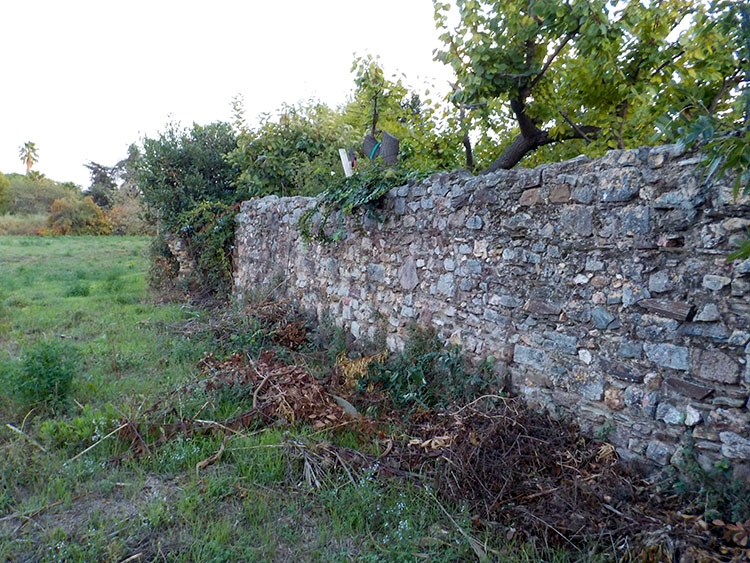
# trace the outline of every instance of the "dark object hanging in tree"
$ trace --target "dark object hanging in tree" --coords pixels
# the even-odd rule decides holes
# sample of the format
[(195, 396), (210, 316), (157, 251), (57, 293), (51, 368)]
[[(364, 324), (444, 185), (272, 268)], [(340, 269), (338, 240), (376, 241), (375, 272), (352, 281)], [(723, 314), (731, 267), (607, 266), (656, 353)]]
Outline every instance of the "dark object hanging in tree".
[(364, 139), (363, 144), (363, 151), (371, 161), (378, 157), (382, 157), (384, 163), (390, 165), (396, 164), (398, 161), (399, 146), (400, 140), (386, 132), (383, 132), (383, 138), (382, 142), (378, 142), (372, 134), (368, 134)]

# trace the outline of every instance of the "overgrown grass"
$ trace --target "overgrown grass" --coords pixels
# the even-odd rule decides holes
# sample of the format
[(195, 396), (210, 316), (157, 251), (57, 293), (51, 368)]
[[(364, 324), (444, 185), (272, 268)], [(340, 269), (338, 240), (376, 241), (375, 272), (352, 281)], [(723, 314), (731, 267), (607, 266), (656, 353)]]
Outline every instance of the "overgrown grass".
[[(140, 561), (287, 561), (292, 560), (357, 561), (455, 561), (476, 559), (476, 551), (463, 535), (469, 531), (494, 559), (505, 561), (573, 561), (582, 556), (527, 544), (514, 546), (487, 530), (472, 529), (471, 515), (461, 507), (442, 504), (418, 483), (373, 478), (375, 467), (350, 475), (336, 467), (321, 468), (318, 485), (307, 479), (299, 448), (331, 443), (379, 455), (371, 442), (354, 432), (314, 432), (306, 425), (258, 428), (228, 439), (211, 432), (182, 435), (140, 457), (124, 456), (131, 444), (110, 435), (120, 424), (199, 375), (198, 362), (207, 351), (256, 353), (274, 341), (261, 324), (249, 321), (209, 327), (205, 312), (180, 304), (154, 304), (146, 291), (147, 238), (86, 237), (34, 238), (0, 236), (0, 375), (18, 371), (25, 351), (39, 341), (71, 344), (79, 350), (80, 364), (67, 391), (71, 401), (55, 412), (26, 405), (9, 392), (10, 379), (0, 377), (0, 556), (0, 561), (121, 561), (131, 556)], [(174, 419), (203, 407), (204, 416), (227, 417), (253, 400), (229, 390), (189, 401), (180, 395), (168, 395)], [(219, 451), (224, 442), (224, 454), (206, 469), (196, 469), (196, 464)], [(186, 325), (209, 328), (197, 330), (175, 330)]]
[(47, 213), (41, 213), (39, 214), (5, 215), (0, 215), (0, 236), (9, 235), (34, 235), (42, 228), (46, 225)]

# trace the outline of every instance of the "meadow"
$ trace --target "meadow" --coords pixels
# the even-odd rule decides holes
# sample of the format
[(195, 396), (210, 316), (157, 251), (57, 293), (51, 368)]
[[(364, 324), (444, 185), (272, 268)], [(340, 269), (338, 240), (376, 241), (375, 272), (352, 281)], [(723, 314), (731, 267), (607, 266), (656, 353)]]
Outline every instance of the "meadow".
[[(327, 467), (322, 452), (341, 451), (378, 453), (378, 448), (360, 432), (319, 430), (308, 424), (268, 424), (231, 432), (192, 432), (144, 442), (144, 455), (133, 455), (133, 443), (115, 431), (126, 421), (142, 418), (151, 405), (158, 405), (165, 417), (224, 420), (253, 402), (253, 398), (231, 389), (208, 394), (183, 392), (203, 376), (199, 366), (209, 352), (223, 358), (241, 349), (259, 355), (267, 342), (257, 323), (225, 308), (221, 314), (232, 320), (219, 327), (209, 319), (218, 314), (182, 303), (160, 303), (147, 290), (148, 237), (0, 237), (0, 502), (0, 561), (411, 561), (415, 560), (452, 561), (490, 557), (498, 561), (579, 560), (583, 552), (552, 549), (531, 543), (515, 544), (473, 527), (466, 507), (439, 500), (430, 489), (411, 479), (374, 479), (375, 467), (349, 471), (344, 463)], [(30, 352), (40, 341), (75, 351), (77, 369), (68, 393), (54, 404), (24, 400), (18, 390)], [(306, 351), (311, 366), (327, 357)]]

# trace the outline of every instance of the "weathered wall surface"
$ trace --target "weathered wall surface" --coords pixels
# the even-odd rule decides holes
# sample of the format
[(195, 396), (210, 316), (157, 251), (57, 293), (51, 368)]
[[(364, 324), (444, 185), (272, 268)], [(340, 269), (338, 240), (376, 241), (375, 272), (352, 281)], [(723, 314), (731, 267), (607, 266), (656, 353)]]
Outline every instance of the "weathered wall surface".
[(385, 330), (390, 348), (398, 348), (410, 322), (435, 326), (444, 340), (460, 344), (473, 359), (495, 356), (499, 374), (531, 404), (558, 414), (572, 414), (587, 432), (603, 429), (623, 457), (661, 466), (679, 461), (682, 446), (692, 440), (702, 464), (725, 456), (747, 475), (750, 458), (750, 261), (727, 263), (726, 256), (750, 225), (748, 198), (734, 203), (728, 183), (703, 185), (697, 158), (668, 146), (612, 152), (597, 160), (582, 158), (529, 170), (518, 169), (477, 177), (459, 172), (436, 175), (416, 185), (394, 188), (383, 200), (385, 223), (350, 224), (344, 241), (329, 245), (302, 241), (296, 226), (299, 216), (312, 205), (311, 199), (270, 197), (244, 202), (238, 221), (235, 290), (238, 295), (282, 282), (289, 296), (320, 315), (328, 314), (358, 338), (371, 338)]

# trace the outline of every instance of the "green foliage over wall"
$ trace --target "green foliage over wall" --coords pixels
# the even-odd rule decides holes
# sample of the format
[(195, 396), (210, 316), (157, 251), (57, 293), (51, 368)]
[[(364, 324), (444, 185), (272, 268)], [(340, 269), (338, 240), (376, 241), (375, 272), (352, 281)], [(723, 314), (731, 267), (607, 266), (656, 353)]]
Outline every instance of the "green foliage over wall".
[(267, 114), (263, 116), (259, 127), (250, 130), (243, 127), (239, 135), (238, 146), (229, 156), (229, 161), (240, 170), (237, 180), (238, 191), (248, 196), (281, 195), (314, 195), (324, 190), (333, 178), (343, 176), (338, 152), (338, 148), (347, 148), (361, 142), (353, 127), (345, 122), (341, 113), (321, 104), (283, 105), (277, 120)]

